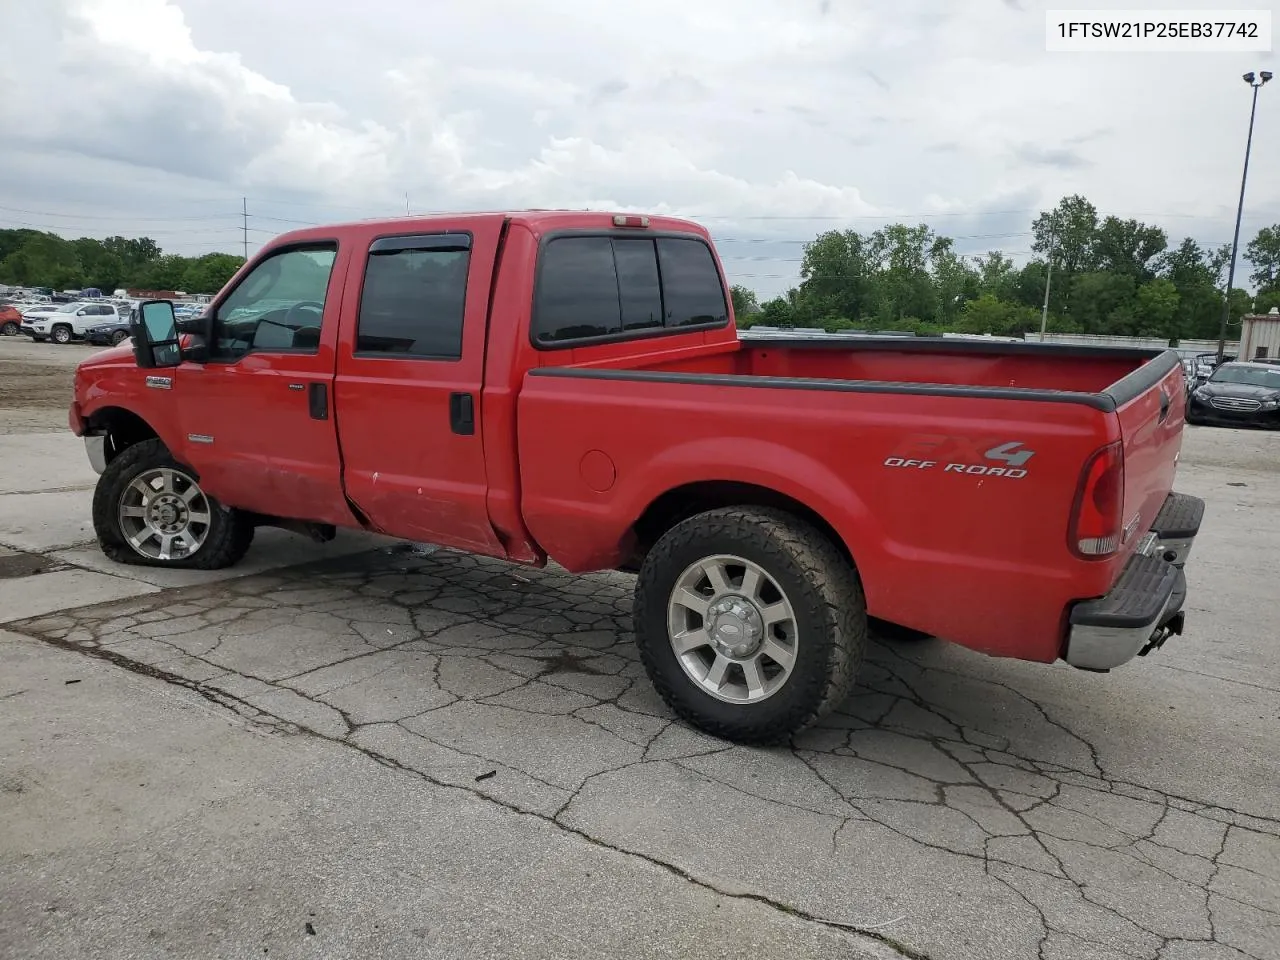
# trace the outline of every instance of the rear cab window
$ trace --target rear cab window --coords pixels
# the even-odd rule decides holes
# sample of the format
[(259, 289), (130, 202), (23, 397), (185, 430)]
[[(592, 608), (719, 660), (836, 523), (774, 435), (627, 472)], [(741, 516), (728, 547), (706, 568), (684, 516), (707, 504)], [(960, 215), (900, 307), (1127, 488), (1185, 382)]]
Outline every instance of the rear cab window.
[(708, 243), (696, 236), (640, 236), (608, 234), (551, 236), (544, 242), (539, 259), (531, 332), (534, 347), (547, 349), (645, 337), (670, 332), (727, 326), (729, 309), (720, 274)]

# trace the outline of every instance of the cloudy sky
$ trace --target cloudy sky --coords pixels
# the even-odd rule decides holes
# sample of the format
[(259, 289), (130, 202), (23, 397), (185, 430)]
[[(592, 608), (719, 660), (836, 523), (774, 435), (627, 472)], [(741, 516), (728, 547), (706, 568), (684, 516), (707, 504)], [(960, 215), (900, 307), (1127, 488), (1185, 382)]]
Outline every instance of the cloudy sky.
[[(680, 213), (703, 221), (715, 232), (731, 278), (769, 296), (794, 282), (802, 242), (831, 227), (871, 230), (893, 220), (927, 221), (969, 254), (1001, 248), (1019, 259), (1029, 250), (1029, 220), (1066, 193), (1082, 192), (1104, 212), (1139, 217), (1209, 244), (1230, 241), (1249, 107), (1244, 71), (1275, 68), (1275, 54), (1049, 54), (1045, 48), (1045, 9), (1089, 5), (1001, 0), (364, 0), (0, 0), (0, 227), (33, 226), (71, 235), (148, 234), (173, 253), (241, 250), (241, 197), (247, 197), (250, 248), (301, 223), (451, 209), (606, 207)], [(1243, 241), (1280, 215), (1280, 85), (1261, 91)], [(1201, 0), (1199, 10), (1249, 5)]]

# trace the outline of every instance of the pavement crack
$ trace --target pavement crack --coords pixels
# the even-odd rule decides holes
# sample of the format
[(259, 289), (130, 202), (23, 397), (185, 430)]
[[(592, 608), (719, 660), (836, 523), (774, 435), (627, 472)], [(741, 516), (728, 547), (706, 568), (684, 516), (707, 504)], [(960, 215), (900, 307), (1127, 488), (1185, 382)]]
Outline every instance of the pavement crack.
[[(641, 851), (604, 840), (579, 827), (564, 823), (559, 817), (530, 810), (470, 786), (440, 780), (376, 750), (352, 742), (346, 737), (334, 737), (312, 728), (282, 718), (251, 704), (239, 697), (210, 689), (200, 683), (137, 661), (106, 648), (88, 647), (61, 639), (41, 637), (41, 641), (58, 648), (103, 660), (128, 671), (188, 690), (221, 707), (232, 709), (250, 722), (262, 724), (273, 730), (291, 730), (355, 751), (384, 766), (414, 777), (442, 790), (465, 793), (478, 800), (504, 808), (514, 815), (533, 819), (580, 838), (593, 845), (620, 855), (637, 859), (723, 898), (760, 904), (785, 915), (873, 941), (911, 960), (931, 960), (927, 955), (875, 929), (882, 924), (861, 925), (819, 915), (777, 898), (761, 893), (727, 889), (679, 865)], [(452, 746), (423, 738), (455, 752), (492, 764), (490, 758), (467, 754)], [(595, 776), (636, 765), (627, 764), (612, 771), (603, 771)], [(573, 792), (577, 796), (592, 776)]]

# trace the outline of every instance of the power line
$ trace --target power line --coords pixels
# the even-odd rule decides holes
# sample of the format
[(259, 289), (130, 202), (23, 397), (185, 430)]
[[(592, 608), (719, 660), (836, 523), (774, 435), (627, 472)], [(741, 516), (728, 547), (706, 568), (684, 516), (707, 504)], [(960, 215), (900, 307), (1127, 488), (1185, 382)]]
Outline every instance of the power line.
[(49, 211), (38, 211), (0, 206), (0, 211), (18, 213), (26, 215), (79, 220), (104, 220), (130, 223), (145, 222), (197, 221), (223, 219), (229, 218), (232, 214), (178, 215), (159, 217), (138, 217), (127, 215), (120, 215), (66, 214)]

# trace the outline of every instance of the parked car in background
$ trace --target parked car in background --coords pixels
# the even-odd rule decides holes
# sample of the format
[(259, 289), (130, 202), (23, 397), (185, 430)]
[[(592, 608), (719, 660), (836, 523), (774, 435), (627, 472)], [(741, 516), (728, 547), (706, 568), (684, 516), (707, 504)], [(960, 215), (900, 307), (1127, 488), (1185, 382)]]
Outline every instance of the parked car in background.
[(15, 336), (19, 334), (22, 321), (22, 315), (17, 308), (11, 305), (0, 306), (0, 336)]
[(29, 334), (29, 328), (31, 324), (59, 310), (61, 305), (50, 302), (42, 303), (29, 303), (21, 305), (18, 309), (23, 319), (20, 332)]
[(38, 308), (24, 314), (21, 331), (37, 342), (52, 341), (61, 344), (84, 339), (89, 327), (104, 323), (107, 319), (118, 320), (120, 315), (112, 304), (75, 302), (52, 308)]
[(1193, 424), (1212, 424), (1241, 427), (1280, 427), (1280, 366), (1263, 362), (1228, 362), (1219, 367), (1208, 379), (1196, 389), (1189, 399), (1187, 421)]
[(91, 344), (113, 346), (122, 342), (130, 336), (130, 313), (126, 312), (127, 308), (122, 308), (117, 317), (87, 328), (84, 339)]

